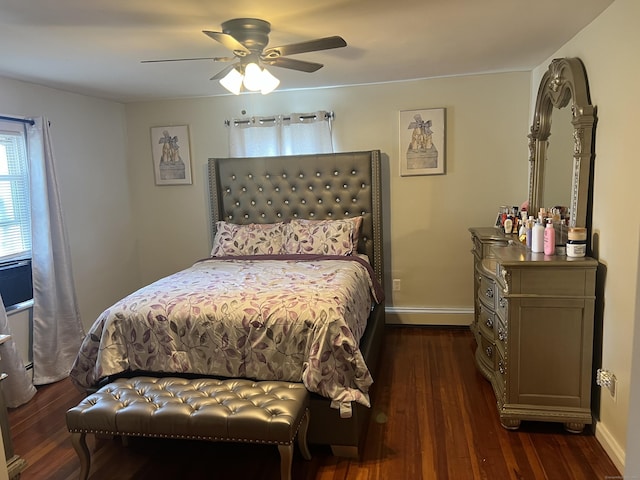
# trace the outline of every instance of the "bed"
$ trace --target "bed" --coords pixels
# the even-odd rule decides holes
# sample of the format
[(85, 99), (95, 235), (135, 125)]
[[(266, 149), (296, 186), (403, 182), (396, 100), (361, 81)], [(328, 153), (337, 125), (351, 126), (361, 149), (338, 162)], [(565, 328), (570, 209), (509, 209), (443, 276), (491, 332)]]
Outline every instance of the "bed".
[[(382, 224), (379, 151), (276, 157), (210, 159), (208, 167), (213, 246), (212, 257), (197, 262), (191, 267), (140, 289), (103, 312), (87, 334), (70, 375), (77, 386), (89, 390), (119, 377), (141, 374), (232, 377), (302, 381), (311, 393), (310, 443), (331, 445), (334, 455), (359, 457), (367, 425), (384, 330)], [(277, 319), (267, 325), (266, 318)]]

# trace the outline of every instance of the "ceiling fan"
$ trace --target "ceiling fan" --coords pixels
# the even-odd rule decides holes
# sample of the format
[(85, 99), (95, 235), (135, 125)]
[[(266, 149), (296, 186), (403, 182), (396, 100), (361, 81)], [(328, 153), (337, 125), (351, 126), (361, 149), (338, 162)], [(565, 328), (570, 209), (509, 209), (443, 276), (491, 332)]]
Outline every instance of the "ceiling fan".
[(347, 45), (346, 41), (340, 36), (331, 36), (303, 42), (267, 48), (271, 26), (269, 22), (253, 18), (239, 18), (226, 21), (221, 24), (223, 32), (207, 31), (202, 31), (207, 35), (233, 52), (233, 57), (204, 57), (142, 61), (142, 63), (200, 60), (212, 60), (218, 62), (236, 62), (227, 66), (210, 79), (219, 80), (222, 85), (233, 93), (239, 94), (243, 84), (246, 89), (254, 91), (260, 91), (264, 94), (274, 90), (280, 82), (261, 65), (268, 65), (310, 73), (314, 72), (323, 67), (323, 64), (289, 58), (290, 55), (343, 47)]

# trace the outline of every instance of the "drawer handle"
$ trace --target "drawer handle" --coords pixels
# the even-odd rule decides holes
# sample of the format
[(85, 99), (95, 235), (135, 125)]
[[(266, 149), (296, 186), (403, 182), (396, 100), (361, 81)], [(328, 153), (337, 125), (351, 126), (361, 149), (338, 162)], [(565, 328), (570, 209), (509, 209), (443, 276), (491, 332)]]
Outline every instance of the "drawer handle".
[(490, 329), (494, 328), (493, 327), (493, 319), (490, 317), (488, 317), (485, 322), (485, 325)]
[(502, 360), (500, 360), (498, 364), (498, 369), (500, 373), (504, 375), (506, 373), (506, 369)]
[(504, 297), (500, 297), (499, 300), (499, 304), (500, 308), (505, 308), (505, 307), (507, 304), (507, 302), (505, 298)]
[(498, 327), (498, 338), (500, 341), (504, 341), (506, 338), (506, 333), (502, 327)]
[(492, 346), (488, 346), (485, 351), (487, 357), (491, 358), (493, 353), (493, 349)]
[(485, 296), (489, 298), (493, 298), (494, 297), (494, 293), (492, 288), (490, 287), (486, 289)]

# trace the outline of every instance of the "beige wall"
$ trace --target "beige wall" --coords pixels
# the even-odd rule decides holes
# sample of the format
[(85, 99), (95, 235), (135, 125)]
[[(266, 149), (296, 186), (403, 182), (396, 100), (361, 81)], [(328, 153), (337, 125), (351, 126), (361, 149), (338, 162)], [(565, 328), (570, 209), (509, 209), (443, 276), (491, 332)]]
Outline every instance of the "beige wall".
[[(473, 225), (491, 225), (500, 204), (519, 205), (527, 196), (528, 149), (527, 145), (530, 74), (526, 72), (445, 78), (399, 83), (290, 92), (277, 92), (268, 96), (254, 95), (229, 96), (128, 104), (126, 110), (133, 206), (141, 248), (140, 269), (143, 281), (150, 281), (191, 264), (195, 260), (208, 254), (211, 242), (205, 171), (207, 158), (229, 155), (225, 119), (241, 116), (241, 110), (253, 115), (330, 110), (335, 111), (334, 136), (336, 151), (381, 149), (384, 158), (385, 220), (385, 253), (387, 261), (387, 277), (401, 279), (401, 291), (392, 293), (387, 282), (389, 317), (393, 322), (444, 323), (470, 323), (473, 302), (471, 245), (467, 228)], [(447, 123), (447, 175), (399, 177), (399, 110), (446, 107)], [(170, 124), (190, 124), (194, 182), (192, 186), (155, 186), (153, 179), (149, 127)]]
[[(635, 408), (629, 399), (632, 378), (638, 389), (640, 380), (640, 352), (633, 350), (633, 334), (639, 335), (635, 328), (638, 320), (636, 301), (638, 290), (638, 257), (640, 214), (636, 201), (640, 199), (638, 180), (640, 176), (640, 163), (637, 158), (637, 120), (636, 109), (640, 102), (640, 94), (637, 86), (640, 70), (637, 50), (640, 45), (640, 31), (637, 27), (637, 20), (640, 16), (640, 3), (636, 0), (616, 0), (603, 14), (534, 71), (534, 90), (552, 57), (580, 57), (584, 62), (589, 82), (592, 103), (597, 106), (596, 148), (593, 223), (595, 253), (602, 266), (599, 282), (604, 282), (604, 298), (602, 366), (615, 374), (618, 381), (617, 397), (613, 399), (607, 390), (600, 391), (600, 409), (596, 435), (622, 471), (625, 460), (630, 461), (625, 478), (640, 476), (640, 438), (637, 432), (639, 392), (635, 397)], [(627, 443), (627, 435), (634, 441)], [(632, 375), (632, 363), (636, 367)]]

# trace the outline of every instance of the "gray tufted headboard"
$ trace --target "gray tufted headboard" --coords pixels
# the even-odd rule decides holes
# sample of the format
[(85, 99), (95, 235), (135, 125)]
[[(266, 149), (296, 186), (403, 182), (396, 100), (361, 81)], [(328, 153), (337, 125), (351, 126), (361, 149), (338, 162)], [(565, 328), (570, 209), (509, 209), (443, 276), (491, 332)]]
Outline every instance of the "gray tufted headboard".
[(363, 220), (358, 251), (368, 255), (379, 282), (383, 284), (383, 255), (380, 162), (380, 150), (327, 154), (245, 158), (209, 158), (209, 174), (212, 227), (215, 236), (215, 223), (219, 220), (237, 224), (258, 223), (273, 223), (297, 218), (316, 219), (339, 219), (363, 215)]

